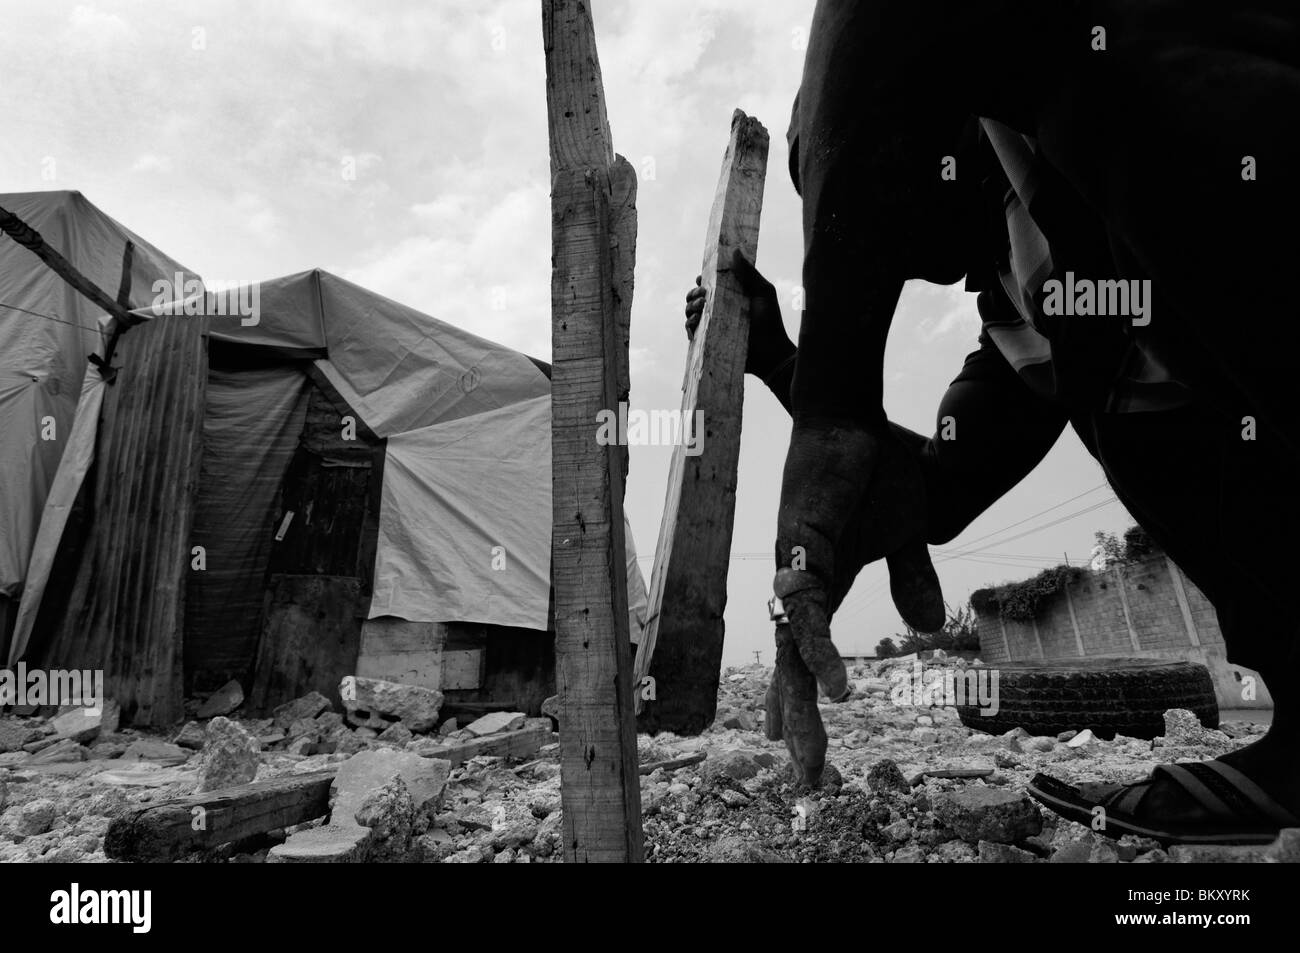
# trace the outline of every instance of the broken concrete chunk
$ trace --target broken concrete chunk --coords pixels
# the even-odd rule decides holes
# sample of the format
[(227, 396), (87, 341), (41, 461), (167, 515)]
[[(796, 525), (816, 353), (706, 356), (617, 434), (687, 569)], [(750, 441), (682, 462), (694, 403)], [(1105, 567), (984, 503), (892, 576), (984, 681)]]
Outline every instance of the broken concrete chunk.
[(561, 720), (562, 704), (559, 694), (550, 696), (543, 701), (540, 710), (542, 715), (552, 719), (557, 723)]
[(1065, 742), (1069, 748), (1076, 749), (1090, 744), (1095, 741), (1095, 737), (1090, 729), (1084, 729), (1083, 731), (1076, 734)]
[(38, 738), (41, 734), (40, 730), (21, 724), (14, 720), (0, 717), (0, 753), (16, 752), (22, 749), (24, 745)]
[(341, 681), (340, 690), (349, 723), (382, 731), (395, 721), (402, 721), (411, 732), (421, 733), (431, 731), (436, 726), (443, 701), (443, 693), (437, 690), (356, 676), (347, 676)]
[(14, 822), (14, 828), (16, 832), (25, 836), (33, 836), (46, 833), (51, 829), (57, 816), (57, 805), (53, 800), (46, 798), (41, 798), (29, 802), (16, 810), (17, 817)]
[(1008, 844), (998, 843), (982, 840), (978, 844), (978, 863), (1034, 863), (1041, 862), (1039, 858), (1030, 852)]
[(960, 790), (939, 796), (934, 803), (936, 817), (965, 841), (975, 845), (981, 840), (999, 843), (1014, 843), (1039, 833), (1042, 827), (1042, 818), (1037, 808), (1025, 794), (980, 786), (969, 786)]
[(407, 745), (414, 738), (414, 734), (401, 721), (391, 725), (380, 734), (377, 741), (394, 744), (400, 747)]
[(270, 848), (266, 863), (335, 863), (358, 862), (360, 858), (360, 847), (369, 835), (369, 829), (353, 823), (345, 825), (328, 824), (294, 833), (283, 843)]
[(395, 775), (401, 777), (410, 793), (416, 811), (432, 812), (437, 808), (451, 769), (450, 762), (386, 748), (359, 752), (341, 764), (331, 787), (332, 809), (331, 819), (335, 822), (354, 816), (366, 798)]
[(527, 716), (521, 712), (493, 712), (483, 716), (466, 726), (466, 730), (476, 737), (507, 731), (513, 731), (522, 727)]
[(252, 735), (236, 723), (222, 716), (218, 716), (208, 723), (199, 769), (199, 779), (194, 793), (202, 793), (249, 783), (255, 779), (260, 761), (260, 745)]
[(41, 765), (45, 765), (78, 762), (87, 760), (89, 756), (87, 749), (72, 739), (63, 739), (33, 755), (29, 756), (23, 763), (26, 767)]
[(184, 725), (180, 731), (173, 739), (173, 743), (180, 747), (193, 750), (201, 750), (206, 742), (206, 734), (204, 728), (196, 721), (190, 721)]
[(324, 695), (314, 691), (306, 695), (278, 707), (273, 712), (273, 725), (281, 731), (285, 731), (296, 721), (300, 719), (313, 719), (330, 707), (330, 702)]
[(405, 860), (411, 851), (411, 842), (416, 812), (411, 793), (399, 775), (394, 775), (383, 786), (366, 797), (354, 815), (355, 822), (370, 832), (362, 846), (366, 862), (393, 862)]
[(867, 775), (867, 786), (875, 794), (898, 793), (907, 793), (911, 787), (898, 765), (891, 759), (886, 758), (879, 761), (870, 768)]
[(55, 717), (50, 723), (57, 739), (70, 739), (83, 744), (92, 741), (102, 733), (111, 734), (117, 730), (120, 719), (120, 707), (117, 702), (111, 699), (105, 699), (97, 710), (83, 707), (73, 707)]
[(172, 765), (184, 763), (190, 757), (190, 753), (177, 745), (150, 738), (143, 738), (132, 742), (122, 754), (121, 761), (148, 761), (163, 765)]
[(242, 705), (245, 697), (240, 683), (236, 680), (232, 680), (208, 697), (197, 713), (199, 719), (207, 719), (231, 714)]

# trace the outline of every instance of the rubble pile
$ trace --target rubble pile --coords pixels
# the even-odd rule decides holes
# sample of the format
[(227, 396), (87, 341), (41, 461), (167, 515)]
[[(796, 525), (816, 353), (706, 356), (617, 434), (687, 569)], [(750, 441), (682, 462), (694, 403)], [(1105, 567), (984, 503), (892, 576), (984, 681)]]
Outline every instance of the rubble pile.
[[(114, 705), (95, 716), (79, 710), (49, 718), (0, 716), (0, 861), (107, 861), (103, 842), (110, 825), (166, 801), (249, 784), (328, 772), (329, 812), (243, 842), (197, 853), (190, 859), (280, 863), (389, 861), (527, 863), (560, 860), (562, 821), (558, 735), (551, 730), (561, 708), (548, 699), (547, 718), (532, 719), (519, 712), (492, 712), (464, 726), (440, 715), (441, 693), (357, 678), (345, 680), (343, 715), (317, 692), (283, 706), (263, 720), (238, 716), (244, 695), (236, 683), (193, 705), (194, 719), (166, 737), (119, 727)], [(1130, 782), (1146, 778), (1158, 762), (1212, 758), (1257, 738), (1264, 726), (1238, 722), (1207, 731), (1190, 712), (1169, 711), (1163, 738), (1101, 740), (1087, 730), (1037, 738), (1020, 729), (996, 737), (963, 726), (954, 708), (902, 703), (895, 689), (917, 663), (909, 658), (856, 665), (849, 701), (821, 706), (830, 742), (826, 783), (815, 792), (795, 787), (785, 746), (763, 736), (763, 697), (772, 672), (756, 665), (724, 672), (714, 726), (700, 737), (640, 736), (641, 791), (647, 860), (652, 862), (1139, 863), (1217, 860), (1295, 860), (1300, 854), (1300, 831), (1289, 831), (1270, 848), (1161, 848), (1157, 842), (1131, 837), (1116, 841), (1041, 809), (1024, 793), (1029, 779), (1040, 770), (1065, 780)], [(940, 657), (928, 666), (956, 669), (967, 663)]]

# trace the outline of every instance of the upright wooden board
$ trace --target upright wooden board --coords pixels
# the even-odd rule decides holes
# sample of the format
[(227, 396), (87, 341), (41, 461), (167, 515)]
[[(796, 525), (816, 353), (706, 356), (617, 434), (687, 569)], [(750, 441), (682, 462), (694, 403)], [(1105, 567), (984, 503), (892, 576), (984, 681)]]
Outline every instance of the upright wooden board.
[(768, 132), (759, 122), (736, 109), (708, 227), (702, 275), (708, 293), (703, 314), (689, 350), (682, 405), (683, 428), (703, 413), (700, 452), (692, 457), (681, 442), (674, 451), (649, 594), (647, 627), (637, 653), (635, 675), (640, 730), (694, 735), (704, 731), (715, 718), (724, 634), (724, 612), (734, 515), (748, 337), (748, 301), (730, 264), (737, 248), (753, 263), (756, 258), (769, 143)]
[(561, 755), (565, 861), (573, 862), (640, 862), (643, 851), (630, 664), (622, 502), (624, 484), (622, 447), (598, 441), (600, 411), (617, 411), (620, 387), (620, 310), (631, 298), (615, 300), (615, 284), (629, 271), (611, 233), (627, 234), (627, 202), (612, 223), (614, 165), (593, 26), (587, 4), (578, 0), (542, 0), (552, 178), (552, 381), (553, 577), (555, 605), (557, 687), (563, 701)]
[(104, 395), (92, 489), (88, 488), (94, 515), (79, 554), (60, 553), (62, 564), (76, 567), (71, 590), (55, 621), (50, 643), (37, 649), (29, 664), (52, 669), (103, 669), (106, 694), (120, 702), (125, 718), (137, 726), (168, 726), (183, 717), (182, 669), (186, 582), (192, 563), (190, 536), (200, 464), (207, 375), (206, 317), (166, 316), (144, 322), (122, 338), (117, 376)]

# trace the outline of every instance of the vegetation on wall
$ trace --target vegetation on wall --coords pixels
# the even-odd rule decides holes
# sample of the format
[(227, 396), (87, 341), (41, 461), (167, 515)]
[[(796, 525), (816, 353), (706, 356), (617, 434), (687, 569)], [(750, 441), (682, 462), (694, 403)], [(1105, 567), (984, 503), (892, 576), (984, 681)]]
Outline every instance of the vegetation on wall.
[[(1088, 573), (1087, 569), (1062, 564), (1044, 571), (1029, 579), (980, 589), (972, 593), (970, 603), (979, 614), (999, 615), (1002, 619), (1028, 623), (1037, 618), (1042, 608), (1067, 586), (1075, 583)], [(1124, 531), (1122, 538), (1112, 533), (1097, 532), (1094, 537), (1111, 564), (1123, 565), (1144, 559), (1161, 551), (1153, 539), (1137, 524)]]
[(989, 615), (998, 615), (1004, 619), (1029, 623), (1036, 618), (1042, 606), (1053, 598), (1067, 586), (1076, 582), (1086, 574), (1087, 569), (1065, 565), (1060, 565), (1043, 571), (1029, 579), (977, 590), (971, 595), (971, 604), (978, 612)]

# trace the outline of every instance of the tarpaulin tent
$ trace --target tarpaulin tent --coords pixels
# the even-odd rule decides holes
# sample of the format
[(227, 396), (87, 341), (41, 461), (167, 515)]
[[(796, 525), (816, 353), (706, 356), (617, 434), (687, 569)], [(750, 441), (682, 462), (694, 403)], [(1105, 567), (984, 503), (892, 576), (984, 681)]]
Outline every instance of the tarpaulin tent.
[[(215, 315), (212, 295), (149, 320), (123, 337), (120, 378), (80, 410), (33, 562), (44, 578), (29, 580), (9, 658), (103, 666), (111, 689), (139, 721), (162, 723), (178, 715), (180, 690), (251, 674), (253, 700), (267, 706), (308, 687), (327, 692), (355, 665), (361, 619), (383, 617), (417, 623), (472, 623), (545, 633), (549, 627), (551, 518), (549, 367), (530, 358), (318, 270), (260, 283), (242, 297), (257, 313)], [(182, 566), (159, 560), (156, 578), (142, 593), (131, 547), (146, 553), (175, 549)], [(203, 368), (186, 381), (170, 370), (177, 354), (191, 361), (197, 346)], [(77, 534), (62, 529), (78, 498), (92, 516)], [(175, 503), (160, 515), (147, 499), (175, 488)], [(629, 554), (630, 593), (645, 589)], [(90, 458), (102, 465), (83, 483)]]
[[(0, 645), (4, 644), (5, 609), (14, 606), (23, 589), (42, 509), (69, 440), (89, 355), (100, 343), (100, 310), (18, 243), (0, 237)], [(125, 287), (129, 308), (144, 307), (153, 299), (153, 281), (181, 274), (191, 279), (191, 272), (71, 190), (0, 194), (0, 206), (19, 216), (80, 273), (113, 295)], [(124, 282), (124, 252), (128, 243), (133, 245)]]

